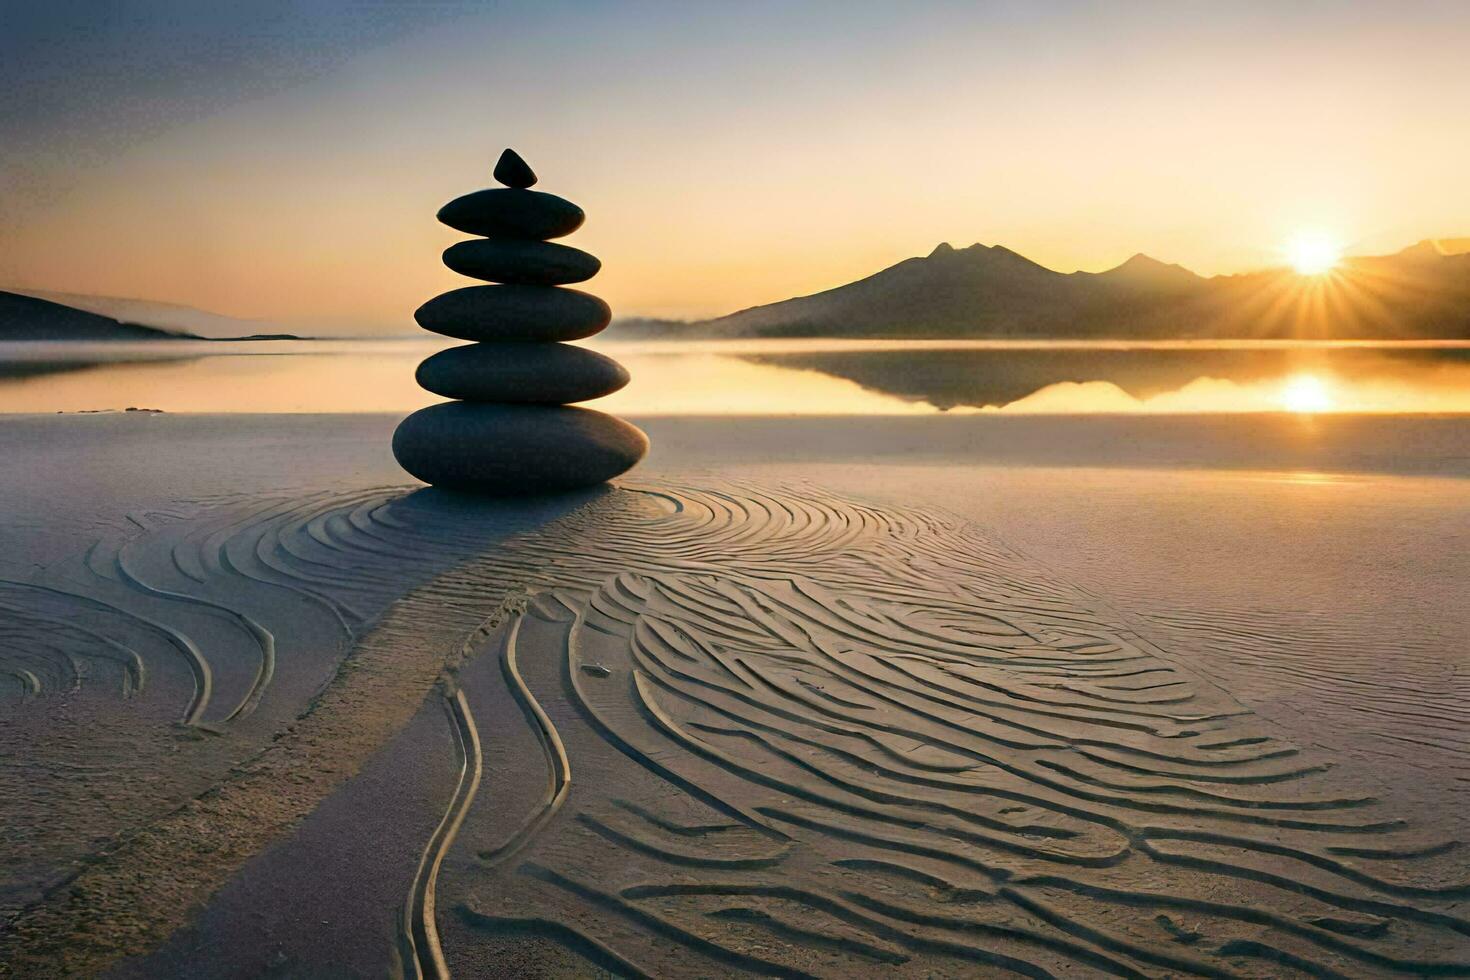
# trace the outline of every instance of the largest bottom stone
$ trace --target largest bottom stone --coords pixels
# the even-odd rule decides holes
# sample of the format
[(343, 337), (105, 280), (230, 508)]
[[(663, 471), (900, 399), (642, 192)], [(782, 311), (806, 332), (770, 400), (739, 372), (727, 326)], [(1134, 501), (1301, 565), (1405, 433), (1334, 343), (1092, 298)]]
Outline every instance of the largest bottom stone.
[(521, 495), (553, 492), (597, 485), (628, 470), (646, 454), (649, 442), (641, 430), (620, 419), (592, 410), (567, 406), (540, 406), (447, 402), (422, 409), (402, 421), (393, 437), (393, 453), (402, 467), (416, 477), (435, 486), (500, 495)]

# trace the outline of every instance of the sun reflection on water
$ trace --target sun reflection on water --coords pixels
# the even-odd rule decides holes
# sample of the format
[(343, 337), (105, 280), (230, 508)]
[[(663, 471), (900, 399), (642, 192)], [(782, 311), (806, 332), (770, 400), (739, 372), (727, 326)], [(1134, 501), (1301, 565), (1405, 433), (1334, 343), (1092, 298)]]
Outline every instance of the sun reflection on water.
[(1282, 389), (1280, 398), (1282, 407), (1288, 411), (1299, 413), (1317, 413), (1331, 410), (1333, 406), (1333, 397), (1328, 385), (1319, 377), (1309, 374), (1299, 374), (1289, 377)]

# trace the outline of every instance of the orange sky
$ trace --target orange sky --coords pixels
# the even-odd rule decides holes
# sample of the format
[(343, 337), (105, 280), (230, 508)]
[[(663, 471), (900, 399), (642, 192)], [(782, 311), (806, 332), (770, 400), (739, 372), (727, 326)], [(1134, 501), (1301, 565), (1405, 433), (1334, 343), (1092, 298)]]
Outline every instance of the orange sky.
[(185, 77), (176, 84), (215, 85), (217, 96), (170, 116), (170, 93), (147, 93), (154, 113), (142, 125), (126, 84), (88, 90), (86, 124), (31, 118), (0, 174), (0, 285), (148, 298), (183, 303), (231, 315), (377, 332), (411, 329), (410, 312), (432, 294), (465, 282), (440, 266), (437, 252), (459, 236), (432, 220), (445, 199), (486, 184), (499, 148), (514, 144), (542, 175), (542, 186), (585, 207), (589, 222), (569, 241), (602, 257), (605, 271), (589, 285), (623, 315), (705, 316), (837, 285), (947, 241), (1002, 243), (1058, 270), (1109, 268), (1139, 250), (1211, 275), (1281, 262), (1277, 249), (1304, 229), (1337, 238), (1358, 252), (1390, 252), (1425, 237), (1470, 233), (1470, 75), (1463, 63), (1470, 4), (1363, 4), (1094, 6), (1005, 4), (970, 6), (557, 4), (499, 14), (479, 11), (406, 28), (267, 86)]

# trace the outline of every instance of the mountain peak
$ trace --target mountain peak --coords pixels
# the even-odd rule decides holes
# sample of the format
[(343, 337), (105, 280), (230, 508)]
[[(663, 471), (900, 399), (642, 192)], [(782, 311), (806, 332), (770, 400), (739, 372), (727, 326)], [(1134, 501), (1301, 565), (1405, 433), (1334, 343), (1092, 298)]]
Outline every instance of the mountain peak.
[(1457, 238), (1446, 238), (1434, 239), (1434, 245), (1443, 256), (1455, 256), (1470, 253), (1470, 238), (1464, 237)]
[(1431, 261), (1462, 254), (1470, 251), (1470, 239), (1464, 238), (1425, 239), (1396, 253), (1396, 257), (1422, 261)]
[(964, 257), (966, 266), (992, 259), (1006, 260), (1010, 262), (1040, 269), (1044, 268), (1030, 259), (1002, 245), (989, 245), (977, 242), (963, 248), (956, 248), (947, 242), (941, 242), (927, 257), (927, 259)]
[(1169, 268), (1169, 264), (1153, 258), (1139, 251), (1116, 268), (1122, 269), (1127, 268), (1146, 268), (1150, 269)]
[(1102, 278), (1136, 284), (1167, 286), (1187, 285), (1203, 281), (1197, 274), (1177, 264), (1166, 263), (1139, 252), (1119, 265), (1096, 275)]

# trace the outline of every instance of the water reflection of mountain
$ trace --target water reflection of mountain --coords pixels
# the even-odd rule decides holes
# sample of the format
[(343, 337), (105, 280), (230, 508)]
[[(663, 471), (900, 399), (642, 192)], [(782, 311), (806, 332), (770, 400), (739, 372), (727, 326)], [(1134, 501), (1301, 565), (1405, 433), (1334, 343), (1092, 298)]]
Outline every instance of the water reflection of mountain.
[(125, 357), (108, 356), (102, 352), (92, 352), (90, 348), (79, 356), (29, 357), (15, 357), (9, 352), (0, 347), (0, 384), (103, 369), (118, 369), (139, 368), (198, 360), (201, 355), (171, 354), (160, 354), (156, 356), (136, 355)]
[(812, 370), (855, 382), (870, 390), (932, 404), (939, 407), (1006, 405), (1060, 382), (1109, 382), (1137, 399), (1177, 390), (1203, 377), (1239, 383), (1263, 382), (1302, 373), (1322, 374), (1348, 380), (1383, 379), (1410, 384), (1443, 385), (1464, 381), (1461, 372), (1470, 367), (1470, 349), (1292, 348), (1262, 349), (1064, 349), (828, 351), (742, 355), (749, 360), (778, 367)]

